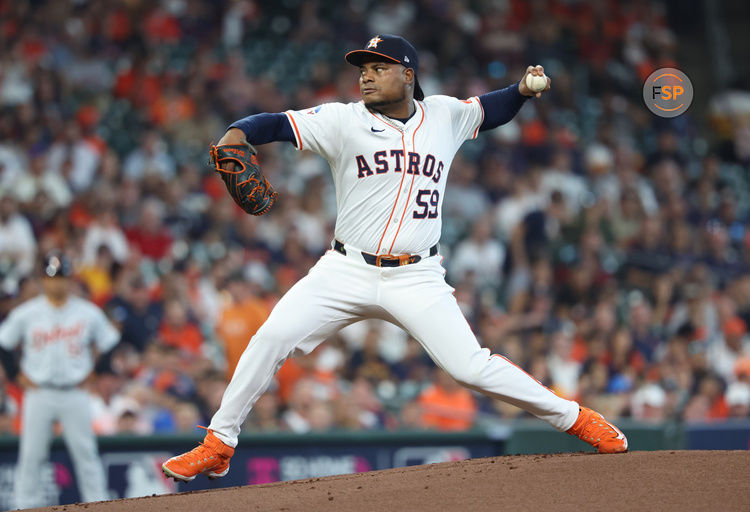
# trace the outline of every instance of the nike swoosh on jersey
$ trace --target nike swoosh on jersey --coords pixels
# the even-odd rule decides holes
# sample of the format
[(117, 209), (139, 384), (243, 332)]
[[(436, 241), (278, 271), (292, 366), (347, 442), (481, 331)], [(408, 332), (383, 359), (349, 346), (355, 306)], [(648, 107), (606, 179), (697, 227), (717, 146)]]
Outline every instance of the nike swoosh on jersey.
[(371, 131), (375, 133), (377, 133), (385, 131), (384, 129), (377, 130), (373, 127), (371, 127)]

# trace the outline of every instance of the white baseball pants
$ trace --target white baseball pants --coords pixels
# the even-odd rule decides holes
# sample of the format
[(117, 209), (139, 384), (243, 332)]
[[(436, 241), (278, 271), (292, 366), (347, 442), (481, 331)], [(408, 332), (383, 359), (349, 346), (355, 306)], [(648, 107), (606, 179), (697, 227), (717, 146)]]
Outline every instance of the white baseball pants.
[(241, 358), (209, 427), (226, 444), (235, 448), (241, 426), (255, 402), (267, 388), (276, 372), (293, 352), (309, 353), (323, 341), (345, 326), (367, 318), (380, 318), (398, 325), (419, 341), (436, 364), (465, 386), (522, 408), (562, 431), (569, 429), (578, 418), (579, 404), (559, 397), (505, 358), (491, 354), (489, 349), (480, 347), (452, 294), (453, 290), (445, 281), (440, 255), (428, 257), (415, 264), (386, 268), (366, 264), (357, 251), (347, 246), (347, 256), (329, 250), (308, 273), (282, 297), (265, 323), (251, 339)]
[(86, 392), (80, 389), (66, 390), (42, 389), (29, 389), (25, 394), (22, 415), (22, 430), (20, 442), (17, 475), (14, 486), (14, 493), (17, 507), (22, 509), (50, 505), (49, 503), (39, 503), (39, 494), (37, 490), (39, 469), (48, 459), (54, 422), (59, 420), (62, 425), (64, 441), (72, 459), (82, 501), (86, 502), (108, 500), (104, 473), (91, 423), (91, 415), (89, 398)]

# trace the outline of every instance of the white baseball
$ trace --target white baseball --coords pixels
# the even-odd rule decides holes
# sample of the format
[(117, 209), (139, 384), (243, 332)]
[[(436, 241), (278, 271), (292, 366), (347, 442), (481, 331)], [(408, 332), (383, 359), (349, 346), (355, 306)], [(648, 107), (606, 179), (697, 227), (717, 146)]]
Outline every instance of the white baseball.
[(530, 74), (527, 74), (525, 83), (528, 88), (535, 93), (543, 91), (547, 85), (547, 77), (544, 73), (540, 76)]

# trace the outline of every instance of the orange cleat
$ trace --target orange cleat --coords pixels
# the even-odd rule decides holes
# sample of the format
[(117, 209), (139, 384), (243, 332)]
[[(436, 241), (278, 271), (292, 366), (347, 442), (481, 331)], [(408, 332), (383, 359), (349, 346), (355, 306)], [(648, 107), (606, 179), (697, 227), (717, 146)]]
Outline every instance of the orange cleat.
[(598, 449), (598, 453), (619, 453), (626, 452), (628, 448), (627, 438), (618, 428), (604, 419), (602, 415), (595, 411), (581, 406), (578, 418), (574, 424), (566, 433), (574, 435)]
[(188, 452), (171, 458), (162, 465), (162, 470), (167, 477), (172, 478), (176, 481), (188, 482), (193, 480), (197, 475), (203, 473), (211, 480), (225, 476), (229, 472), (230, 461), (235, 449), (225, 444), (215, 436), (211, 430), (206, 429), (207, 433), (202, 444)]

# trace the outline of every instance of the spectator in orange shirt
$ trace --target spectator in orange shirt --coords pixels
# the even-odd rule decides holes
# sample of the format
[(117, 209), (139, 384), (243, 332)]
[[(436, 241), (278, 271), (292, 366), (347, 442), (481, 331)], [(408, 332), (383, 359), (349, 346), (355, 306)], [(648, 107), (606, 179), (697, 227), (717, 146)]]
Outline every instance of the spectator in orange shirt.
[(446, 431), (456, 431), (467, 430), (472, 427), (477, 411), (477, 404), (470, 391), (460, 386), (455, 380), (442, 370), (436, 369), (433, 379), (434, 384), (423, 391), (417, 399), (423, 410), (422, 421), (425, 427)]
[(724, 398), (723, 382), (717, 374), (708, 373), (699, 381), (697, 394), (693, 396), (685, 407), (684, 416), (685, 421), (690, 422), (719, 421), (727, 418), (730, 413)]
[(112, 277), (115, 263), (110, 249), (107, 245), (101, 244), (96, 251), (96, 259), (92, 262), (86, 264), (78, 270), (77, 274), (82, 279), (86, 286), (90, 296), (90, 300), (101, 307), (112, 297), (113, 286)]
[(186, 308), (179, 300), (172, 300), (166, 303), (165, 312), (165, 316), (159, 331), (159, 337), (164, 345), (170, 346), (178, 348), (182, 351), (198, 357), (201, 353), (203, 342), (203, 337), (198, 326), (189, 319)]
[(150, 111), (151, 121), (156, 125), (169, 127), (177, 123), (184, 122), (193, 117), (196, 109), (195, 102), (187, 95), (180, 92), (175, 84), (169, 84), (161, 95), (151, 106)]
[(227, 366), (226, 371), (226, 379), (231, 379), (239, 359), (251, 338), (270, 314), (265, 303), (254, 294), (252, 285), (245, 280), (242, 274), (237, 273), (230, 276), (226, 289), (230, 296), (230, 302), (221, 313), (216, 328), (217, 335), (224, 343)]
[(336, 374), (332, 369), (326, 368), (326, 364), (321, 364), (320, 356), (327, 349), (323, 345), (308, 354), (298, 354), (287, 359), (275, 377), (278, 387), (277, 394), (282, 406), (291, 404), (298, 382), (304, 380), (315, 383), (317, 396), (322, 396), (329, 400), (334, 398), (338, 393)]

